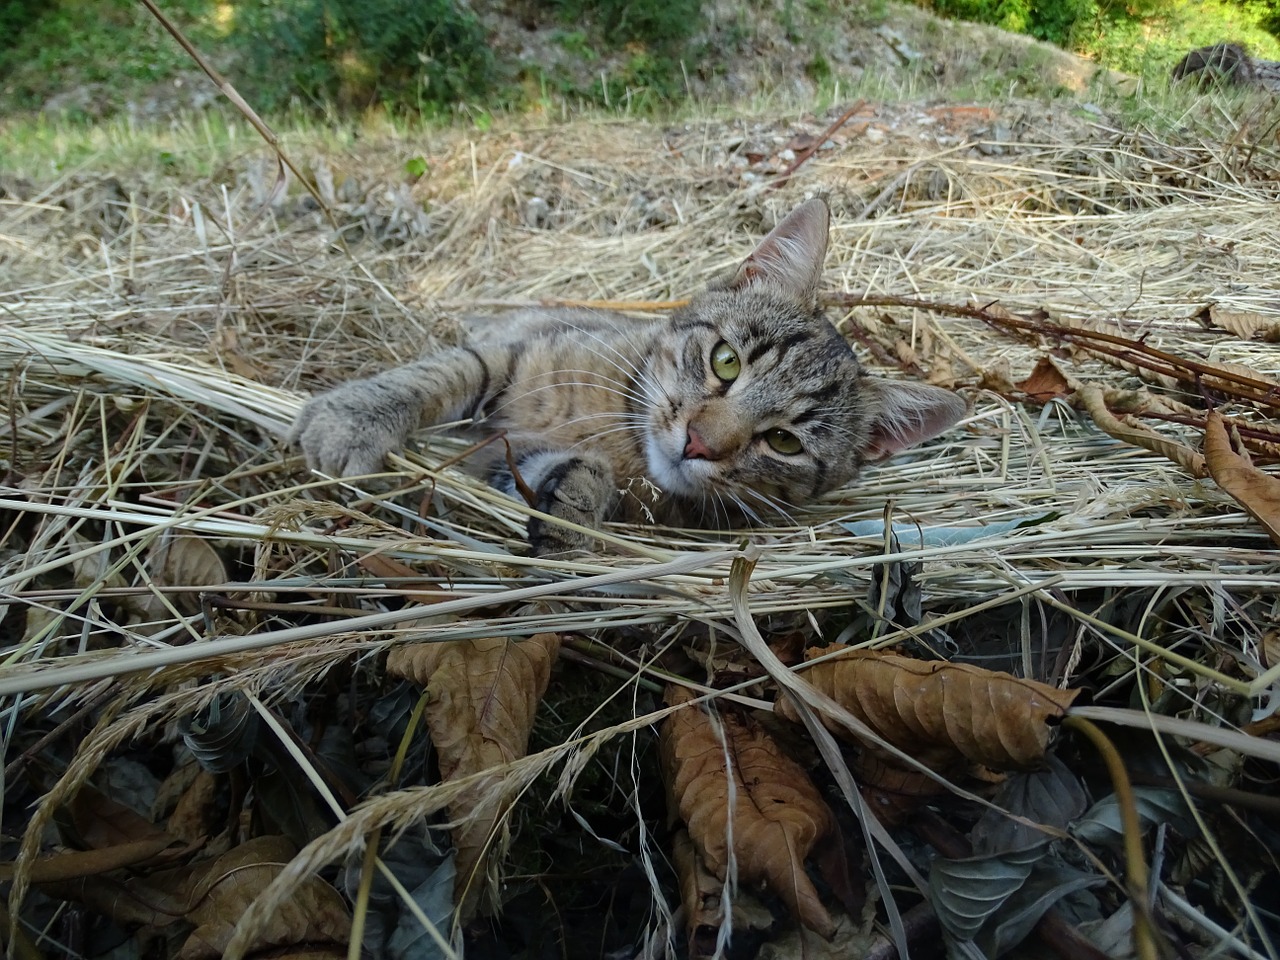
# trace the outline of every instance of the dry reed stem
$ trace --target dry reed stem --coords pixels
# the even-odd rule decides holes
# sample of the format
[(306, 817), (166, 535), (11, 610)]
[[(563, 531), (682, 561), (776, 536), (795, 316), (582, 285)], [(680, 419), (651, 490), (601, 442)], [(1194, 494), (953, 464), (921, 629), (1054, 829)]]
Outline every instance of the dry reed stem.
[[(217, 689), (245, 687), (269, 704), (398, 641), (581, 631), (609, 644), (621, 633), (693, 623), (732, 636), (744, 610), (816, 621), (866, 595), (870, 574), (893, 560), (919, 561), (928, 616), (954, 631), (981, 627), (1001, 601), (1062, 613), (1078, 633), (1148, 677), (1152, 664), (1237, 663), (1232, 689), (1260, 694), (1280, 679), (1257, 650), (1280, 566), (1265, 534), (1231, 499), (1155, 454), (1116, 441), (1060, 403), (1031, 410), (976, 384), (1024, 378), (1050, 343), (1017, 342), (968, 317), (943, 316), (902, 299), (1046, 312), (1056, 323), (1122, 337), (1203, 365), (1244, 364), (1262, 381), (1280, 378), (1280, 350), (1203, 324), (1206, 303), (1275, 318), (1274, 250), (1280, 247), (1275, 152), (1181, 137), (1170, 141), (1016, 103), (1005, 108), (1017, 137), (997, 155), (972, 148), (982, 133), (950, 128), (913, 106), (872, 105), (881, 140), (853, 133), (815, 154), (776, 190), (765, 190), (785, 165), (745, 157), (779, 152), (794, 133), (821, 134), (833, 119), (690, 121), (682, 126), (575, 124), (379, 135), (339, 150), (308, 142), (287, 147), (338, 220), (350, 257), (295, 182), (273, 198), (275, 162), (254, 149), (220, 159), (207, 180), (148, 180), (106, 170), (55, 178), (0, 208), (0, 394), (6, 401), (0, 424), (0, 606), (7, 719), (79, 703), (111, 684), (115, 722), (88, 739), (51, 798), (74, 793), (108, 753), (145, 726), (195, 708)], [(815, 192), (829, 197), (835, 216), (826, 280), (843, 304), (833, 319), (879, 349), (869, 364), (888, 373), (900, 365), (967, 390), (974, 410), (961, 427), (923, 449), (868, 470), (860, 484), (762, 529), (722, 533), (609, 524), (610, 550), (598, 559), (560, 564), (523, 557), (521, 532), (531, 511), (465, 474), (466, 443), (431, 430), (422, 450), (394, 460), (381, 490), (310, 477), (279, 441), (305, 392), (388, 366), (456, 336), (460, 315), (549, 300), (624, 301), (646, 311), (686, 296), (735, 263), (782, 213)], [(378, 797), (306, 851), (278, 886), (355, 847), (374, 826), (402, 824), (447, 804), (450, 786)], [(202, 536), (249, 574), (232, 584), (164, 583), (150, 564), (170, 530)], [(1090, 612), (1137, 592), (1149, 605), (1132, 626), (1142, 650)], [(1078, 381), (1106, 392), (1126, 376), (1093, 355), (1060, 359)], [(375, 552), (413, 567), (411, 586), (367, 575), (358, 559)], [(728, 574), (744, 538), (760, 549), (735, 610)], [(576, 740), (512, 768), (527, 779), (590, 748)], [(396, 608), (403, 592), (437, 591), (447, 601), (411, 615)], [(1026, 630), (998, 652), (1030, 664), (1039, 642)], [(1155, 428), (1178, 444), (1198, 443), (1195, 425), (1164, 421)], [(523, 588), (557, 600), (545, 610), (509, 606)], [(425, 153), (431, 175), (406, 183), (403, 159)], [(882, 519), (888, 502), (902, 547), (885, 555)], [(52, 812), (49, 799), (34, 816), (27, 851)], [(142, 614), (135, 598), (160, 594), (166, 601)], [(1206, 610), (1204, 623), (1179, 616), (1184, 607)], [(198, 588), (231, 599), (200, 605)], [(1196, 699), (1182, 706), (1216, 724)]]

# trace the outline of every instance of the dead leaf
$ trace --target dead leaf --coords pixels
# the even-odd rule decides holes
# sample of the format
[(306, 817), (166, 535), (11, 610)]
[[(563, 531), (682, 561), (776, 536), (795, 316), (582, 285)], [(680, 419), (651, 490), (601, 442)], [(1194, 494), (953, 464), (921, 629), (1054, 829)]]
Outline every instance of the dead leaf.
[(1280, 319), (1249, 311), (1230, 310), (1214, 303), (1207, 310), (1208, 317), (1213, 324), (1236, 335), (1244, 340), (1256, 339), (1268, 342), (1280, 342)]
[[(426, 711), (427, 726), (438, 753), (442, 779), (457, 779), (498, 767), (524, 756), (537, 705), (545, 691), (560, 644), (559, 634), (545, 633), (525, 639), (488, 638), (466, 641), (409, 644), (393, 648), (387, 659), (387, 672), (424, 686), (430, 701)], [(460, 910), (467, 916), (475, 909), (482, 886), (475, 879), (483, 874), (488, 851), (499, 854), (490, 840), (510, 801), (502, 796), (502, 774), (497, 772), (450, 804), (450, 815), (462, 825), (454, 830)]]
[[(942, 773), (954, 764), (956, 756), (997, 769), (1030, 769), (1042, 760), (1053, 732), (1050, 721), (1061, 718), (1079, 693), (964, 664), (920, 660), (883, 652), (849, 650), (844, 656), (819, 663), (803, 674), (815, 688), (838, 702), (888, 742)], [(879, 754), (891, 767), (902, 765), (875, 743), (862, 743), (834, 719), (823, 718), (833, 732)], [(781, 698), (775, 708), (778, 715), (796, 722), (799, 718), (789, 701)], [(823, 648), (811, 648), (806, 655), (810, 659), (844, 649), (838, 644)]]
[(219, 326), (215, 331), (211, 345), (214, 355), (220, 359), (237, 375), (245, 379), (260, 382), (270, 382), (270, 379), (250, 356), (246, 354), (239, 342), (237, 332), (231, 326)]
[[(357, 564), (374, 577), (395, 582), (394, 589), (407, 599), (424, 604), (438, 603), (450, 596), (447, 592), (440, 591), (437, 584), (423, 576), (421, 572), (400, 561), (376, 552), (372, 552), (357, 558)], [(427, 592), (413, 589), (418, 586), (426, 588)]]
[(1066, 377), (1050, 357), (1046, 356), (1040, 358), (1029, 377), (1013, 385), (1034, 401), (1044, 404), (1073, 392)]
[(1103, 392), (1098, 386), (1091, 384), (1079, 385), (1076, 395), (1097, 426), (1112, 437), (1164, 456), (1195, 477), (1206, 477), (1208, 473), (1204, 457), (1189, 447), (1159, 433), (1147, 426), (1128, 417), (1117, 417), (1107, 409)]
[[(238, 921), (250, 905), (282, 871), (297, 852), (293, 844), (281, 836), (266, 836), (247, 841), (211, 863), (195, 886), (187, 920), (197, 925), (177, 955), (178, 960), (217, 960), (222, 956)], [(314, 950), (330, 944), (343, 949), (351, 933), (351, 921), (339, 892), (315, 875), (302, 880), (289, 898), (271, 913), (269, 922), (258, 930), (246, 954), (254, 956), (275, 948), (303, 946)]]
[(978, 387), (982, 389), (990, 390), (1002, 396), (1010, 396), (1016, 391), (1011, 379), (1012, 375), (1008, 360), (1004, 358), (998, 358), (988, 367), (981, 370)]
[[(71, 851), (40, 858), (31, 863), (29, 878), (33, 884), (53, 883), (103, 874), (125, 867), (151, 861), (174, 842), (173, 838), (164, 836), (121, 843), (86, 851)], [(0, 863), (0, 883), (13, 878), (14, 867), (12, 863)]]
[(1205, 457), (1210, 474), (1219, 487), (1230, 495), (1261, 524), (1275, 543), (1280, 547), (1280, 479), (1265, 473), (1253, 465), (1251, 461), (1233, 451), (1223, 416), (1215, 410), (1209, 412), (1206, 423), (1204, 446)]
[(166, 845), (177, 842), (176, 838), (130, 807), (114, 801), (93, 787), (83, 787), (66, 807), (68, 818), (64, 825), (72, 832), (74, 843), (85, 848), (98, 849), (141, 841), (164, 841)]
[(194, 779), (180, 798), (168, 820), (168, 830), (174, 835), (189, 842), (194, 842), (215, 832), (218, 815), (218, 790), (220, 781), (218, 776), (204, 769), (199, 769)]
[(678, 878), (687, 931), (688, 955), (691, 960), (698, 960), (715, 956), (720, 927), (724, 919), (723, 883), (711, 873), (695, 848), (687, 830), (682, 829), (676, 832), (672, 842), (672, 857)]
[[(663, 724), (659, 736), (671, 807), (687, 825), (692, 842), (702, 860), (718, 879), (725, 879), (731, 857), (736, 860), (738, 875), (744, 882), (763, 882), (788, 905), (802, 924), (829, 940), (836, 926), (804, 869), (804, 862), (817, 843), (839, 836), (831, 812), (809, 776), (759, 725), (726, 711), (715, 720), (702, 707), (690, 707), (671, 714)], [(694, 696), (682, 687), (668, 686), (666, 700), (673, 705), (688, 702)]]
[[(196, 534), (178, 531), (171, 536), (162, 536), (152, 549), (149, 558), (150, 573), (157, 584), (164, 586), (200, 586), (225, 584), (229, 578), (222, 558), (208, 540)], [(192, 597), (186, 604), (193, 609), (198, 609), (198, 598)]]
[[(208, 540), (196, 534), (179, 531), (164, 531), (149, 550), (146, 560), (146, 570), (152, 584), (158, 588), (224, 585), (230, 577), (222, 558)], [(172, 618), (171, 610), (156, 593), (148, 593), (138, 597), (124, 597), (121, 602), (133, 614), (144, 622), (134, 628), (145, 636), (168, 627)], [(179, 613), (190, 614), (200, 611), (199, 592), (185, 590), (170, 594), (169, 601)]]

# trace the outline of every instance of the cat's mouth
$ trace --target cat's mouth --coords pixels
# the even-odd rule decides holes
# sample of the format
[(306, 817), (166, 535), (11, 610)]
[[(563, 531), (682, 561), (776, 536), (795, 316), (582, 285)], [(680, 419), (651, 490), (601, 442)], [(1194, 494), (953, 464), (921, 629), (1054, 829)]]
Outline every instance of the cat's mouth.
[(711, 491), (723, 486), (717, 461), (703, 458), (687, 458), (685, 453), (688, 442), (687, 428), (679, 423), (662, 431), (650, 429), (646, 437), (646, 458), (651, 480), (660, 488), (669, 493), (684, 497), (699, 498)]

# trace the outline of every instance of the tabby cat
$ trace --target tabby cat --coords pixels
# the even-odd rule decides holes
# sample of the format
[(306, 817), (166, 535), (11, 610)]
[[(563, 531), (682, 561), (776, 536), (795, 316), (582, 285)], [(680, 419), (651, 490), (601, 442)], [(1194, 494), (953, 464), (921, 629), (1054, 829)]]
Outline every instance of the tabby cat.
[[(367, 379), (353, 381), (315, 397), (304, 407), (292, 433), (311, 467), (335, 476), (374, 473), (416, 426), (465, 419), (489, 434), (503, 430), (514, 456), (509, 459), (498, 442), (482, 467), (498, 487), (530, 491), (537, 511), (592, 529), (608, 516), (714, 526), (786, 511), (853, 480), (862, 465), (942, 432), (963, 414), (965, 406), (956, 395), (934, 386), (880, 379), (864, 373), (849, 346), (818, 308), (818, 290), (830, 218), (823, 201), (809, 200), (784, 219), (733, 274), (665, 319), (635, 320), (617, 314), (580, 310), (531, 310), (468, 322), (467, 342)], [(589, 549), (592, 537), (535, 516), (527, 528), (534, 554), (563, 555)]]

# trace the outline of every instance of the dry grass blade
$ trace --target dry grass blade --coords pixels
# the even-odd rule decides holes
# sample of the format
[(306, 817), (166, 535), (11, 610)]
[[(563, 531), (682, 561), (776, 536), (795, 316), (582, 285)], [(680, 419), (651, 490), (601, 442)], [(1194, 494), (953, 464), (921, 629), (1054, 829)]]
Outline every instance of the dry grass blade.
[[(1268, 340), (1280, 318), (1268, 278), (1280, 240), (1276, 151), (1208, 134), (1231, 116), (1206, 100), (1158, 134), (1085, 111), (1012, 101), (984, 111), (870, 102), (775, 189), (786, 145), (820, 139), (842, 115), (695, 117), (677, 123), (497, 120), (492, 129), (297, 131), (286, 138), (295, 169), (278, 192), (276, 159), (207, 124), (167, 128), (161, 150), (209, 160), (178, 177), (98, 153), (75, 174), (30, 170), (0, 206), (0, 397), (0, 686), (11, 747), (7, 782), (31, 787), (35, 765), (57, 757), (26, 820), (11, 902), (16, 916), (59, 806), (153, 735), (225, 691), (251, 694), (272, 713), (300, 703), (376, 742), (373, 706), (392, 702), (380, 654), (412, 640), (462, 645), (552, 632), (617, 647), (616, 662), (670, 674), (660, 654), (705, 636), (738, 638), (803, 719), (845, 801), (861, 818), (899, 947), (909, 940), (878, 857), (888, 850), (914, 883), (922, 879), (892, 834), (870, 816), (826, 722), (877, 735), (776, 657), (760, 628), (856, 637), (871, 583), (896, 565), (920, 564), (921, 621), (878, 625), (880, 643), (955, 643), (960, 655), (1122, 698), (1136, 688), (1155, 697), (1153, 712), (1088, 712), (1277, 763), (1273, 742), (1235, 730), (1250, 697), (1262, 723), (1280, 677), (1269, 632), (1279, 569), (1269, 495), (1280, 356)], [(811, 193), (830, 197), (835, 217), (825, 286), (833, 316), (877, 372), (925, 377), (965, 391), (974, 411), (958, 429), (920, 450), (868, 468), (857, 485), (749, 529), (715, 532), (608, 523), (604, 555), (565, 562), (527, 557), (522, 538), (531, 510), (467, 473), (471, 446), (441, 430), (424, 430), (381, 478), (360, 484), (309, 476), (281, 442), (305, 394), (453, 341), (462, 315), (574, 300), (650, 313), (677, 303), (734, 264), (779, 217)], [(360, 850), (373, 830), (461, 817), (458, 801), (487, 781), (479, 774), (427, 787), (374, 785), (264, 887), (226, 948), (242, 951), (315, 870)], [(518, 824), (542, 779), (594, 770), (604, 746), (636, 736), (664, 716), (629, 675), (608, 697), (635, 696), (635, 716), (589, 733), (559, 733), (551, 747), (498, 764)], [(632, 808), (658, 777), (639, 749), (635, 784), (606, 773), (611, 812)], [(1072, 410), (1053, 376), (1027, 380), (1045, 353), (1098, 417)], [(1200, 432), (1211, 432), (1222, 490), (1200, 480)], [(406, 181), (404, 159), (426, 153), (432, 176)], [(1238, 433), (1258, 464), (1246, 471), (1226, 438)], [(1207, 412), (1200, 385), (1231, 420), (1223, 434)], [(309, 757), (291, 755), (289, 776), (312, 784)], [(758, 669), (734, 691), (762, 704)], [(321, 185), (337, 228), (315, 209), (309, 189)], [(924, 777), (919, 761), (891, 743), (880, 748)], [(884, 551), (886, 503), (901, 549)]]

